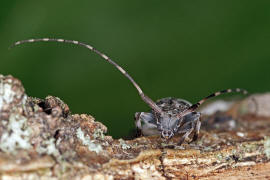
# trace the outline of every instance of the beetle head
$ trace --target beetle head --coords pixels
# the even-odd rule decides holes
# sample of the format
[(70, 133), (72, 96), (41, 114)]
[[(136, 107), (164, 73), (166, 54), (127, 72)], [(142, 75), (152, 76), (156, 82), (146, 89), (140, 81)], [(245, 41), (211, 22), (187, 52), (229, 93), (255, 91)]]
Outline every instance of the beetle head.
[(180, 121), (179, 117), (177, 115), (173, 115), (165, 113), (162, 113), (158, 115), (157, 120), (157, 125), (158, 129), (161, 133), (161, 136), (166, 139), (169, 139), (173, 137), (177, 132), (179, 127)]

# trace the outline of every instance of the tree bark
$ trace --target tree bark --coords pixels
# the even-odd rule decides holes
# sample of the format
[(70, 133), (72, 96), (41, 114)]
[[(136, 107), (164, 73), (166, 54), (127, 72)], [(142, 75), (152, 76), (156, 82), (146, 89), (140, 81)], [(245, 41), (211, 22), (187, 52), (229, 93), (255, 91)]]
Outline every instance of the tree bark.
[[(92, 116), (84, 114), (71, 114), (67, 105), (57, 97), (49, 96), (43, 99), (29, 97), (24, 93), (24, 89), (20, 81), (10, 76), (0, 76), (0, 175), (2, 179), (107, 179), (270, 179), (270, 94), (260, 94), (250, 96), (242, 100), (227, 102), (216, 101), (203, 107), (202, 112), (212, 112), (202, 117), (202, 129), (197, 141), (176, 146), (181, 136), (176, 136), (168, 141), (156, 136), (135, 138), (131, 140), (115, 139), (105, 135), (107, 129), (101, 122), (96, 122)], [(223, 103), (226, 107), (224, 112), (216, 111), (219, 103)]]

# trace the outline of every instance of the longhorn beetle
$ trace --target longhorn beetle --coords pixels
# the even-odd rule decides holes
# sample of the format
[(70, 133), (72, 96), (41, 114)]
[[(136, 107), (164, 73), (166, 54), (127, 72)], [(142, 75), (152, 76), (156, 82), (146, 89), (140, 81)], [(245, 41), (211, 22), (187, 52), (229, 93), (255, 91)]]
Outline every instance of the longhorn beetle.
[(88, 44), (73, 40), (58, 39), (48, 38), (42, 38), (40, 39), (31, 39), (19, 41), (15, 42), (11, 47), (19, 45), (24, 43), (41, 42), (49, 42), (47, 41), (57, 42), (68, 43), (77, 45), (82, 46), (94, 52), (99, 55), (119, 70), (124, 76), (128, 78), (135, 87), (144, 102), (151, 108), (151, 112), (139, 112), (135, 113), (135, 124), (137, 128), (141, 131), (143, 135), (152, 135), (161, 134), (161, 137), (168, 139), (172, 138), (176, 134), (183, 134), (178, 144), (181, 145), (185, 141), (189, 140), (189, 136), (193, 131), (194, 133), (192, 141), (196, 140), (198, 136), (201, 124), (200, 119), (201, 114), (195, 111), (200, 105), (210, 98), (226, 93), (236, 92), (240, 92), (247, 95), (247, 91), (239, 88), (234, 89), (230, 89), (219, 91), (208, 96), (193, 105), (189, 102), (185, 100), (170, 97), (161, 99), (155, 103), (152, 99), (145, 95), (141, 88), (127, 72), (120, 66), (112, 60), (107, 56)]

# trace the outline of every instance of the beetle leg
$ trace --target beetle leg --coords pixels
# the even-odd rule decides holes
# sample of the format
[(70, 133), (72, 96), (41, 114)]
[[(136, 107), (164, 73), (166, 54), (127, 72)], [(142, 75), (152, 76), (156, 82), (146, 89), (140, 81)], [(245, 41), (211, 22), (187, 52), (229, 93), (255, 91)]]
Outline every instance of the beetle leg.
[(192, 141), (196, 141), (198, 137), (201, 125), (200, 116), (197, 120), (196, 124), (195, 131)]
[(187, 131), (185, 133), (181, 138), (178, 144), (179, 145), (180, 145), (185, 141), (189, 138), (188, 137), (193, 131), (195, 127), (195, 126), (194, 122), (190, 122), (189, 124), (191, 124), (191, 128), (189, 129), (184, 130)]

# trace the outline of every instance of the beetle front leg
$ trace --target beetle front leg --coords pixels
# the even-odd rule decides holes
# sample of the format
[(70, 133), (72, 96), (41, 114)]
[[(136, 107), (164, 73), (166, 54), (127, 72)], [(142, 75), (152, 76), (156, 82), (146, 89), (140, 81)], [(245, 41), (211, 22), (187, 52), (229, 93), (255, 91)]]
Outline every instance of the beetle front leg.
[(196, 121), (195, 131), (193, 137), (192, 142), (197, 140), (199, 133), (201, 125), (201, 117), (199, 116)]
[(137, 128), (142, 134), (142, 135), (146, 136), (153, 135), (159, 135), (159, 130), (158, 132), (156, 121), (153, 114), (151, 113), (142, 112), (138, 112), (136, 113), (135, 114), (135, 124)]
[(200, 115), (202, 115), (198, 112), (192, 112), (184, 117), (183, 124), (180, 128), (178, 132), (179, 133), (184, 133), (184, 134), (181, 138), (178, 144), (179, 145), (181, 145), (184, 141), (188, 140), (190, 134), (195, 130), (194, 135), (191, 141), (191, 142), (196, 140), (198, 137), (199, 132), (201, 124), (200, 119)]
[(180, 145), (185, 141), (187, 140), (189, 135), (193, 132), (195, 125), (192, 121), (190, 124), (191, 124), (191, 128), (186, 130), (185, 134), (182, 136), (178, 144), (179, 145)]

